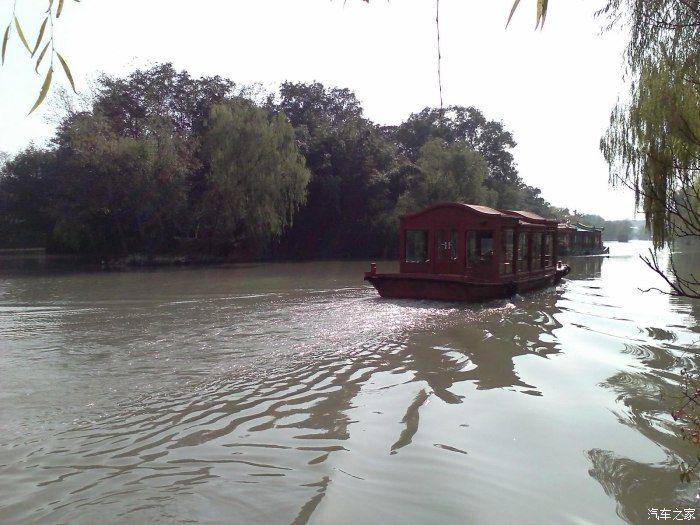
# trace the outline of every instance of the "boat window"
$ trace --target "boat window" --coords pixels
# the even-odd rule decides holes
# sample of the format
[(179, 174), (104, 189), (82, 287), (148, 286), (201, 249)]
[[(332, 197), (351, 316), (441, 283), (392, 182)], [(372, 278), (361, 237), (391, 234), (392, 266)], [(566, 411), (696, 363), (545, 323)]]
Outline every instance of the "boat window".
[(480, 257), (480, 262), (483, 264), (491, 264), (493, 257), (493, 236), (492, 232), (479, 232), (478, 237), (479, 237)]
[(538, 270), (542, 269), (543, 265), (544, 246), (543, 243), (543, 234), (539, 232), (533, 234), (533, 250), (532, 248), (533, 256), (532, 267), (534, 270)]
[(450, 245), (451, 253), (451, 260), (457, 260), (458, 258), (457, 245), (458, 240), (457, 237), (457, 231), (452, 230), (451, 235)]
[(472, 231), (468, 231), (466, 234), (466, 260), (468, 265), (471, 266), (475, 265), (478, 261), (477, 247), (476, 242), (476, 232)]
[(528, 264), (529, 254), (527, 238), (527, 234), (524, 232), (520, 232), (518, 235), (518, 243), (517, 266), (517, 272), (524, 272), (528, 271)]
[(424, 230), (407, 230), (405, 240), (405, 262), (420, 263), (424, 262), (428, 260), (428, 231)]
[(500, 274), (505, 274), (512, 273), (514, 270), (513, 264), (514, 246), (514, 230), (511, 228), (507, 228), (502, 230), (502, 249), (501, 253), (502, 255), (500, 269)]
[(553, 236), (550, 232), (544, 235), (544, 248), (545, 252), (544, 261), (545, 267), (551, 267), (554, 265), (553, 248)]
[(472, 266), (478, 264), (491, 264), (493, 257), (493, 232), (479, 231), (480, 232), (470, 231), (466, 235), (466, 255), (467, 265)]

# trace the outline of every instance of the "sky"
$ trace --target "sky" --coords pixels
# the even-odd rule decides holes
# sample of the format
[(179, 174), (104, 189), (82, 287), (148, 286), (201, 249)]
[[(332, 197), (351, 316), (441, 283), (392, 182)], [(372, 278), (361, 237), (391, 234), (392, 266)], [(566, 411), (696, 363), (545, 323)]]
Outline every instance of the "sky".
[[(124, 75), (136, 68), (167, 61), (195, 76), (220, 74), (242, 84), (258, 82), (272, 91), (284, 80), (322, 83), (352, 89), (361, 101), (367, 117), (380, 124), (397, 124), (427, 106), (439, 106), (434, 0), (307, 0), (83, 0), (79, 3), (67, 1), (61, 18), (56, 21), (56, 48), (70, 63), (78, 92), (85, 93), (98, 74)], [(519, 145), (512, 151), (524, 182), (539, 188), (550, 203), (583, 213), (594, 213), (611, 220), (636, 217), (632, 192), (609, 187), (607, 166), (599, 150), (599, 142), (608, 125), (610, 112), (619, 97), (625, 94), (623, 54), (626, 38), (621, 30), (601, 34), (601, 22), (592, 16), (599, 3), (594, 0), (552, 0), (543, 31), (535, 31), (535, 0), (522, 1), (508, 29), (504, 28), (513, 0), (440, 0), (443, 96), (445, 105), (476, 106), (491, 120), (502, 121)], [(15, 153), (32, 142), (42, 145), (54, 134), (56, 109), (51, 100), (28, 117), (44, 77), (35, 75), (33, 65), (16, 36), (9, 42), (5, 67), (0, 68), (0, 151)], [(30, 41), (36, 38), (43, 14), (40, 1), (18, 0), (16, 12)], [(3, 30), (12, 15), (13, 0), (0, 0), (0, 24)], [(56, 71), (55, 85), (68, 85), (60, 71)]]

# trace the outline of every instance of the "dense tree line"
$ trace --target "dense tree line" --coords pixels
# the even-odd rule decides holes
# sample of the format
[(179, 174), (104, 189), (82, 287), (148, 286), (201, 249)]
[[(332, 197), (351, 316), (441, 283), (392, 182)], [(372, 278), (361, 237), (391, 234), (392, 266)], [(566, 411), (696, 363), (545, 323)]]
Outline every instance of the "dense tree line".
[(327, 88), (318, 83), (283, 83), (278, 92), (255, 98), (229, 80), (218, 77), (193, 78), (165, 64), (134, 72), (126, 78), (101, 77), (89, 102), (80, 109), (68, 107), (51, 143), (43, 149), (33, 146), (4, 161), (0, 174), (0, 238), (4, 247), (39, 245), (54, 251), (105, 256), (191, 254), (206, 256), (293, 258), (390, 256), (396, 251), (397, 216), (438, 201), (464, 201), (504, 208), (528, 209), (549, 217), (561, 212), (543, 200), (538, 189), (526, 185), (519, 176), (512, 155), (515, 140), (500, 122), (489, 121), (474, 107), (425, 108), (397, 126), (380, 126), (367, 119), (357, 98), (347, 89)]

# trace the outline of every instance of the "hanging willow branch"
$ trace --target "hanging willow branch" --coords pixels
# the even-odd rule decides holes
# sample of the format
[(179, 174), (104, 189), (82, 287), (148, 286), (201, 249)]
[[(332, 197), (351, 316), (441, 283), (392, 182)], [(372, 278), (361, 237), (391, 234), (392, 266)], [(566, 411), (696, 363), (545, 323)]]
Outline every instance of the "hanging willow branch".
[[(14, 0), (11, 15), (3, 35), (0, 50), (0, 63), (4, 66), (8, 45), (14, 29), (19, 39), (30, 55), (35, 61), (35, 72), (38, 72), (47, 55), (49, 59), (49, 66), (47, 70), (37, 99), (29, 114), (38, 108), (44, 101), (52, 85), (54, 67), (54, 59), (58, 60), (65, 75), (73, 90), (76, 91), (73, 77), (67, 62), (55, 48), (54, 21), (62, 15), (66, 0), (47, 0), (46, 16), (39, 27), (37, 39), (31, 47), (16, 13), (16, 6), (17, 0)], [(441, 112), (443, 107), (441, 68), (440, 33), (439, 20), (439, 0), (436, 0), (437, 15), (436, 13), (438, 57), (438, 78)], [(547, 12), (548, 0), (536, 0), (536, 28), (543, 26)], [(515, 0), (508, 18), (509, 23), (521, 0)], [(72, 0), (78, 4), (81, 0)], [(367, 4), (371, 0), (362, 0)], [(41, 47), (41, 51), (37, 54)]]
[[(73, 77), (67, 62), (61, 54), (56, 50), (55, 43), (54, 22), (60, 17), (63, 12), (65, 0), (47, 0), (45, 16), (38, 30), (38, 35), (33, 46), (29, 43), (16, 12), (17, 0), (13, 4), (10, 20), (4, 32), (0, 52), (0, 62), (3, 66), (6, 60), (8, 44), (11, 38), (14, 28), (20, 41), (34, 62), (34, 69), (37, 74), (45, 58), (48, 58), (48, 67), (37, 99), (29, 113), (33, 112), (44, 102), (52, 84), (54, 68), (54, 59), (57, 59), (73, 90), (76, 91)], [(81, 0), (74, 0), (75, 3)], [(41, 51), (37, 54), (41, 47)]]

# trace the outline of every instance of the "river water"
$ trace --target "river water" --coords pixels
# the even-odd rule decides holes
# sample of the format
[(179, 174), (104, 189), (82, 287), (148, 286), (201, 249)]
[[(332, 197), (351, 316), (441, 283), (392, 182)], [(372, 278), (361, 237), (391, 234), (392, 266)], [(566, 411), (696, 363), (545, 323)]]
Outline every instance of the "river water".
[[(700, 304), (637, 290), (658, 282), (637, 258), (648, 243), (611, 244), (611, 257), (571, 258), (573, 272), (561, 285), (521, 297), (478, 305), (384, 300), (361, 281), (367, 262), (286, 263), (124, 272), (70, 271), (19, 258), (0, 260), (0, 523), (382, 523), (647, 523), (650, 509), (696, 509), (700, 479), (684, 485), (679, 481), (679, 461), (695, 461), (700, 448), (680, 439), (670, 413), (678, 403), (680, 368), (697, 369), (698, 360), (691, 346), (700, 336)], [(679, 260), (700, 266), (697, 255), (679, 255)], [(380, 272), (393, 266), (379, 262)]]

